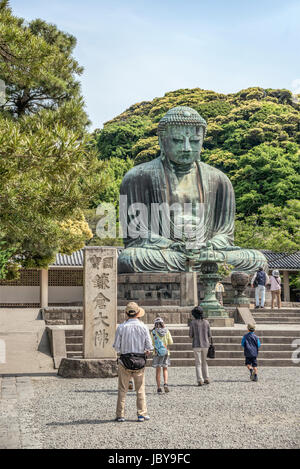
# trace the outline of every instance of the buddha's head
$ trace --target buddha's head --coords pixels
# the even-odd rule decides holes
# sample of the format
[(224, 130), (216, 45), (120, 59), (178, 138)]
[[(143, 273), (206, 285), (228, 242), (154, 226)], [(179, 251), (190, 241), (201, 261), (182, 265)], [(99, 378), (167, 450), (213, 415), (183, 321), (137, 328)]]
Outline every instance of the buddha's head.
[(161, 148), (162, 156), (179, 165), (183, 165), (190, 164), (197, 160), (199, 160), (207, 125), (205, 120), (200, 116), (198, 112), (191, 108), (183, 106), (178, 106), (168, 111), (159, 123), (158, 129), (159, 143)]

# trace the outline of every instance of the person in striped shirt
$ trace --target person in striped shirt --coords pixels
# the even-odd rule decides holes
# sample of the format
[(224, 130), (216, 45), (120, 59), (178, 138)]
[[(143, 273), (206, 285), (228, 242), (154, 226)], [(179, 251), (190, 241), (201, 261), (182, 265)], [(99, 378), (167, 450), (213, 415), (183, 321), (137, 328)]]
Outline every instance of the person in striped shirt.
[[(134, 302), (129, 302), (126, 307), (126, 314), (128, 319), (117, 328), (113, 346), (120, 357), (118, 363), (118, 397), (116, 413), (116, 421), (121, 422), (125, 422), (125, 400), (128, 389), (130, 378), (133, 378), (137, 397), (137, 409), (138, 421), (142, 422), (150, 419), (147, 413), (146, 399), (145, 394), (145, 366), (146, 362), (144, 357), (153, 350), (153, 346), (148, 328), (138, 319), (144, 315), (145, 311)], [(138, 363), (137, 369), (135, 366), (128, 368), (129, 363)]]

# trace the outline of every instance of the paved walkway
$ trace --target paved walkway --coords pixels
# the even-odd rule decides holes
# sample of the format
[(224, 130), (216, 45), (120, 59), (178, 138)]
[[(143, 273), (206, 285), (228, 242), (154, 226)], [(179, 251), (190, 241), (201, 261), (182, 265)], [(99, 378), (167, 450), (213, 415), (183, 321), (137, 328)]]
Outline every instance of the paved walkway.
[(30, 377), (0, 377), (0, 449), (37, 449), (42, 447), (37, 433), (35, 427), (35, 415), (31, 408), (31, 403), (34, 397), (34, 393), (32, 383)]
[(53, 365), (53, 360), (50, 354), (48, 338), (45, 329), (45, 322), (41, 319), (38, 308), (0, 308), (0, 374), (37, 373), (46, 373), (55, 371)]
[(195, 369), (191, 368), (171, 368), (169, 374), (170, 394), (157, 395), (154, 370), (146, 369), (146, 394), (150, 421), (141, 424), (136, 421), (136, 397), (134, 392), (129, 392), (126, 399), (126, 422), (121, 424), (114, 421), (117, 396), (117, 379), (65, 379), (57, 377), (23, 377), (1, 378), (0, 413), (0, 448), (42, 448), (46, 449), (83, 448), (133, 449), (149, 449), (232, 448), (300, 448), (299, 421), (299, 398), (300, 368), (262, 368), (259, 372), (259, 383), (250, 382), (247, 370), (243, 367), (226, 368), (216, 367), (210, 369), (212, 383), (208, 386), (198, 387), (195, 382)]

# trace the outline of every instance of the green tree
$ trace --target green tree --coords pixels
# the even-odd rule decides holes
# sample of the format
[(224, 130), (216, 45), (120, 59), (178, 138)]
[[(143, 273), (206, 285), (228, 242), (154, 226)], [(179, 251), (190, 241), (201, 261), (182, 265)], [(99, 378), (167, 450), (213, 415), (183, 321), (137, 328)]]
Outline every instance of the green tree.
[[(193, 107), (207, 120), (207, 132), (201, 157), (203, 161), (219, 169), (228, 175), (233, 184), (236, 196), (237, 212), (236, 243), (247, 247), (260, 248), (271, 246), (276, 250), (285, 248), (289, 250), (300, 249), (299, 239), (292, 228), (286, 229), (283, 217), (297, 219), (297, 206), (291, 201), (300, 199), (300, 102), (287, 90), (277, 90), (252, 87), (236, 93), (227, 95), (197, 88), (193, 89), (182, 89), (166, 93), (163, 97), (156, 98), (152, 101), (135, 104), (111, 121), (106, 123), (103, 129), (97, 133), (96, 139), (99, 158), (130, 158), (136, 165), (160, 156), (156, 130), (159, 119), (172, 107), (182, 105)], [(284, 241), (280, 243), (275, 239)]]
[[(1, 1), (0, 6), (0, 77), (7, 85), (7, 99), (0, 109), (0, 233), (2, 264), (1, 276), (6, 275), (18, 265), (26, 267), (46, 267), (53, 259), (57, 251), (69, 253), (81, 247), (92, 235), (82, 211), (89, 203), (99, 187), (106, 185), (101, 173), (102, 166), (89, 142), (90, 138), (86, 127), (88, 122), (76, 77), (82, 70), (71, 56), (76, 41), (73, 37), (40, 20), (27, 24), (21, 19), (14, 16), (6, 1)], [(14, 252), (14, 258), (5, 254)]]
[[(8, 6), (8, 1), (0, 1), (0, 55), (2, 59), (0, 63), (0, 75), (6, 85), (6, 102), (3, 108), (13, 115), (20, 116), (43, 109), (55, 109), (64, 102), (80, 95), (80, 85), (77, 78), (84, 70), (71, 55), (77, 43), (75, 37), (69, 34), (59, 31), (55, 25), (49, 24), (39, 19), (33, 21), (28, 24), (22, 19), (13, 16), (11, 10)], [(87, 123), (87, 116), (84, 117)]]
[(272, 204), (267, 204), (259, 208), (258, 214), (254, 214), (247, 217), (239, 216), (235, 225), (235, 240), (236, 244), (242, 247), (253, 247), (251, 248), (270, 250), (276, 252), (291, 252), (299, 250), (300, 242), (300, 200), (288, 200), (284, 207), (279, 207)]

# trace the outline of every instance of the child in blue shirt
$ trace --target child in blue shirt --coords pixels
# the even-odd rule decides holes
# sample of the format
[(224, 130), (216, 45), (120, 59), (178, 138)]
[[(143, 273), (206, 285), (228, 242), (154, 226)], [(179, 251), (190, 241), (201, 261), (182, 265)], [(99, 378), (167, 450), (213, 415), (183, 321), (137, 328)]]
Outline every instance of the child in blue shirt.
[(256, 382), (258, 381), (257, 370), (257, 359), (258, 353), (261, 343), (258, 337), (254, 334), (255, 328), (255, 324), (248, 324), (248, 333), (243, 336), (241, 344), (244, 349), (245, 360), (245, 364), (250, 372), (250, 379)]

